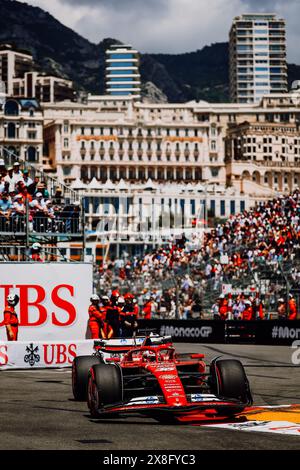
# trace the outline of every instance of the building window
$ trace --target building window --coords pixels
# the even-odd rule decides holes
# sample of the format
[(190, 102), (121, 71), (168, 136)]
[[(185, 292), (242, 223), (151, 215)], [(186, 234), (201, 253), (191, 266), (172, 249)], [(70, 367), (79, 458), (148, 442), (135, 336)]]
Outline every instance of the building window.
[(64, 166), (63, 168), (63, 172), (64, 176), (68, 176), (72, 173), (71, 172), (72, 167), (70, 166)]
[(226, 213), (225, 208), (225, 200), (221, 200), (220, 203), (220, 214), (221, 216), (225, 216)]
[(235, 202), (236, 201), (232, 200), (230, 202), (230, 213), (231, 215), (235, 215)]
[(8, 100), (10, 101), (7, 101), (4, 107), (4, 114), (7, 115), (14, 116), (18, 116), (19, 114), (19, 107), (17, 102), (13, 100)]
[(10, 138), (15, 138), (16, 136), (16, 127), (14, 123), (10, 122), (9, 124), (8, 122), (7, 131), (7, 137)]
[(191, 206), (191, 214), (194, 215), (195, 215), (196, 212), (195, 207), (195, 200), (191, 200), (190, 202)]
[(240, 212), (244, 212), (245, 210), (245, 201), (241, 200), (240, 203)]
[(219, 169), (217, 168), (212, 168), (211, 171), (212, 177), (218, 177), (219, 173)]
[(36, 162), (37, 158), (37, 153), (35, 148), (31, 146), (27, 150), (27, 158), (28, 162)]

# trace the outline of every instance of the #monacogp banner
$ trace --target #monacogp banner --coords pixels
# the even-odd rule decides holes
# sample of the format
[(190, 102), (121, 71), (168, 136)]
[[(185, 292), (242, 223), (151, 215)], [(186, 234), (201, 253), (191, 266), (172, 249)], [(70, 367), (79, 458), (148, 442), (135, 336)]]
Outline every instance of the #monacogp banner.
[(11, 369), (23, 369), (46, 368), (55, 367), (53, 368), (71, 367), (74, 357), (81, 355), (92, 355), (94, 351), (93, 346), (95, 340), (85, 340), (81, 341), (52, 341), (54, 342), (43, 341), (0, 342), (0, 370)]
[(18, 341), (55, 341), (82, 340), (87, 337), (88, 308), (93, 285), (93, 277), (92, 264), (86, 263), (11, 263), (0, 263), (0, 341), (7, 341), (6, 328), (4, 324), (4, 310), (6, 297), (11, 293), (17, 294), (20, 299), (16, 309), (19, 320), (19, 328)]

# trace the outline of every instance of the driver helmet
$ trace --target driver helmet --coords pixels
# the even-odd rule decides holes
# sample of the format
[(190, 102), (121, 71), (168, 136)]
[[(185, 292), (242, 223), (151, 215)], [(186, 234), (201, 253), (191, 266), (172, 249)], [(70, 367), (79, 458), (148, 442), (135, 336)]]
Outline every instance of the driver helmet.
[(100, 300), (99, 296), (97, 294), (93, 294), (90, 299), (91, 302), (99, 302)]
[(18, 304), (19, 300), (19, 296), (16, 294), (9, 294), (6, 299), (8, 304), (12, 306), (14, 306)]
[(155, 361), (156, 357), (156, 355), (154, 351), (153, 351), (148, 350), (144, 352), (143, 357), (145, 359), (149, 361)]

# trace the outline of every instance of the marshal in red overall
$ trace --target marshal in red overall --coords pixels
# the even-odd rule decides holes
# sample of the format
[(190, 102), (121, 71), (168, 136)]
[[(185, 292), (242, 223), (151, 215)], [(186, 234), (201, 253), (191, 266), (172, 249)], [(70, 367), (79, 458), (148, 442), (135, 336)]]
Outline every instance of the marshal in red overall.
[(15, 308), (19, 301), (18, 295), (14, 294), (9, 294), (6, 299), (6, 305), (4, 311), (4, 324), (6, 328), (7, 336), (7, 341), (18, 341), (18, 334), (19, 322), (17, 314)]

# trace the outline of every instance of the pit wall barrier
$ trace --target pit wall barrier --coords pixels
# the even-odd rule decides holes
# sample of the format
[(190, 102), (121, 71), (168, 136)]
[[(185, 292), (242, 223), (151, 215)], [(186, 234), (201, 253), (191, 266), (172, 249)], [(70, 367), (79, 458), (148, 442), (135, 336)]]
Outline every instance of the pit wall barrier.
[(57, 368), (71, 367), (74, 358), (79, 355), (92, 355), (94, 351), (93, 346), (95, 341), (91, 340), (73, 341), (32, 341), (10, 342), (0, 342), (0, 370), (13, 369)]
[(232, 320), (228, 321), (214, 320), (141, 320), (139, 322), (140, 328), (154, 328), (158, 330), (161, 335), (171, 335), (175, 342), (206, 343), (252, 344), (263, 345), (292, 345), (294, 341), (300, 340), (300, 320), (290, 321), (267, 320), (247, 321), (238, 321)]

